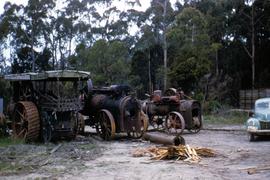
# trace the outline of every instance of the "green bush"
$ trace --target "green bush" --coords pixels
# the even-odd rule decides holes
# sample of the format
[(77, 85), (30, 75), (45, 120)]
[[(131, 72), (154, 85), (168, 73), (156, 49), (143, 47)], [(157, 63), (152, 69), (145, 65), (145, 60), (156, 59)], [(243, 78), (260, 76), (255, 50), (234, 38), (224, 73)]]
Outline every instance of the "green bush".
[(222, 107), (222, 106), (219, 102), (215, 100), (210, 100), (212, 101), (207, 101), (203, 103), (203, 111), (207, 114), (213, 114), (213, 113), (215, 114), (219, 112), (219, 111)]

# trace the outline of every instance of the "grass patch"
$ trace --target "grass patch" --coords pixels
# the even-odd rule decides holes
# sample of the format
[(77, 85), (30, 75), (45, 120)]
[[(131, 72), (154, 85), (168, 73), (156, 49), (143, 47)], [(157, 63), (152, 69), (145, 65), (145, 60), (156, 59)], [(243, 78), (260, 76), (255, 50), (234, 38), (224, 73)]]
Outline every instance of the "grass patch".
[(237, 112), (228, 112), (230, 113), (213, 114), (209, 115), (205, 115), (204, 118), (204, 123), (209, 124), (220, 124), (237, 125), (243, 125), (247, 121), (248, 117), (247, 113)]
[(0, 139), (0, 147), (5, 147), (11, 145), (23, 144), (24, 142), (24, 140), (19, 139), (15, 139), (11, 137), (3, 137), (1, 138)]
[(88, 144), (80, 144), (79, 147), (83, 150), (91, 150), (97, 147), (95, 146), (97, 145), (90, 143), (86, 143)]
[(35, 170), (35, 166), (25, 165), (15, 163), (1, 162), (0, 163), (0, 175), (4, 175), (17, 174), (22, 172), (26, 172), (26, 171), (28, 172), (33, 170), (34, 168)]

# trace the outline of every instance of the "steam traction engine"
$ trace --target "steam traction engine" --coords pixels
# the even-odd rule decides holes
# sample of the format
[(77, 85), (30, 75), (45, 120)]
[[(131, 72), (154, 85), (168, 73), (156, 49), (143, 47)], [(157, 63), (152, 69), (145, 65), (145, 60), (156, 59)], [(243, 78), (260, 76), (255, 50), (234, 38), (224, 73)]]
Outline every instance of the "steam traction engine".
[(188, 100), (184, 99), (184, 93), (180, 92), (173, 88), (169, 88), (165, 93), (165, 96), (162, 96), (160, 90), (156, 90), (150, 98), (150, 100), (143, 102), (143, 108), (144, 112), (148, 115), (149, 119), (149, 123), (156, 129), (166, 129), (170, 133), (181, 134), (186, 128), (191, 132), (195, 133), (199, 132), (202, 126), (201, 107), (200, 103), (195, 100)]
[(113, 85), (115, 86), (106, 87), (95, 89), (89, 89), (87, 97), (85, 101), (85, 105), (83, 110), (81, 113), (86, 116), (89, 116), (89, 119), (85, 123), (95, 127), (98, 134), (105, 140), (109, 140), (113, 139), (116, 133), (126, 132), (130, 137), (135, 138), (140, 138), (147, 129), (148, 124), (148, 120), (145, 115), (141, 110), (140, 102), (135, 98), (129, 94), (130, 92), (130, 87), (123, 85)]
[(40, 73), (26, 73), (5, 75), (5, 79), (11, 81), (13, 88), (13, 98), (8, 109), (12, 122), (12, 126), (13, 136), (24, 139), (27, 141), (34, 141), (40, 139), (46, 142), (50, 141), (53, 138), (74, 138), (80, 127), (80, 116), (78, 113), (82, 108), (79, 98), (78, 82), (82, 80), (88, 80), (90, 73), (86, 72), (65, 70), (63, 71), (48, 71)]

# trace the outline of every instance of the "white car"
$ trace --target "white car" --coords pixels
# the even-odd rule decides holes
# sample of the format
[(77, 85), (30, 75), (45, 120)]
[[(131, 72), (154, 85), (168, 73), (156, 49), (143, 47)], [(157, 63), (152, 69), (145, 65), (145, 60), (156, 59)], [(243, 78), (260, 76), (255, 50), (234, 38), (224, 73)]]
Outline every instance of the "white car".
[(254, 109), (255, 109), (254, 113), (251, 113), (249, 118), (246, 123), (247, 131), (249, 134), (249, 139), (250, 141), (254, 141), (256, 138), (256, 136), (270, 135), (270, 98), (264, 98), (256, 100)]

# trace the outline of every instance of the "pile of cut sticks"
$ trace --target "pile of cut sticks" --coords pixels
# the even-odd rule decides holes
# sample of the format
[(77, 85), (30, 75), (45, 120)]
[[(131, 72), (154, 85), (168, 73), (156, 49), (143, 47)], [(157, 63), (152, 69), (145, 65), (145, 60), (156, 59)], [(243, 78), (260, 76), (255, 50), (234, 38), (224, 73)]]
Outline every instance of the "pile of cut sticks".
[(133, 152), (133, 156), (135, 157), (150, 156), (152, 160), (162, 160), (173, 159), (196, 163), (200, 161), (202, 156), (203, 157), (212, 157), (216, 156), (216, 152), (212, 150), (213, 149), (199, 147), (193, 148), (188, 145), (179, 145), (179, 146), (159, 147), (153, 146), (155, 147), (151, 147), (144, 149), (137, 149)]

